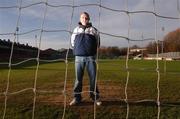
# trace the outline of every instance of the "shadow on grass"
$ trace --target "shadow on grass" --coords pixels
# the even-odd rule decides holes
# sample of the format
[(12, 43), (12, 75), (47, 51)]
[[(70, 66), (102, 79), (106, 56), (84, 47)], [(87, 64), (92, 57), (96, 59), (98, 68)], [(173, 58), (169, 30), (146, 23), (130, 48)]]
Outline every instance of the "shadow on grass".
[[(151, 106), (155, 107), (153, 106), (158, 106), (156, 102), (154, 101), (148, 101), (136, 102), (130, 101), (132, 102), (128, 102), (129, 106)], [(125, 106), (126, 108), (127, 104), (125, 101), (102, 101), (102, 105), (100, 106)], [(161, 102), (161, 105), (159, 106), (180, 106), (180, 102)], [(84, 101), (79, 104), (75, 105), (76, 106), (94, 106), (94, 102), (90, 101), (92, 102), (88, 101)]]
[[(13, 61), (11, 67), (14, 69), (21, 69), (29, 67), (28, 68), (35, 66), (37, 66), (37, 62), (34, 58), (33, 60), (30, 60), (25, 62), (19, 63), (22, 61)], [(0, 62), (1, 63), (3, 64), (0, 64), (0, 69), (9, 69), (9, 63), (8, 62), (4, 63)], [(62, 61), (57, 61), (51, 62), (41, 61), (39, 62), (41, 66), (41, 64), (44, 64), (55, 63), (60, 62), (64, 62)]]
[[(149, 101), (135, 102), (131, 102), (133, 101), (127, 103), (129, 104), (131, 106), (158, 106), (156, 102), (154, 101)], [(127, 104), (125, 101), (103, 101), (103, 106), (113, 106), (111, 105), (119, 106), (117, 105), (122, 106), (127, 106)], [(180, 102), (161, 102), (161, 105), (159, 106), (180, 106)]]

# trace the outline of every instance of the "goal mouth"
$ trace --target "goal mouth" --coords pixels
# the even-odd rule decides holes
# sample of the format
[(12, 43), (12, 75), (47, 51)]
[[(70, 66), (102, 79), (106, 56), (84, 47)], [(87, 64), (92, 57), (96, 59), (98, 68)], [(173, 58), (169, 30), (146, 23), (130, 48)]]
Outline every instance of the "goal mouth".
[[(2, 19), (1, 24), (3, 29), (0, 29), (0, 105), (0, 114), (3, 119), (8, 118), (13, 118), (31, 117), (32, 119), (44, 117), (45, 118), (104, 118), (102, 119), (111, 118), (155, 118), (159, 119), (168, 115), (171, 118), (178, 118), (180, 101), (179, 87), (180, 67), (179, 29), (178, 25), (180, 21), (180, 4), (179, 0), (169, 2), (169, 0), (164, 1), (160, 0), (145, 1), (136, 3), (127, 0), (114, 2), (110, 1), (88, 1), (78, 2), (74, 0), (70, 1), (53, 1), (48, 0), (38, 1), (32, 1), (19, 0), (15, 1), (2, 1), (0, 7), (0, 11)], [(98, 44), (104, 44), (96, 49), (97, 51), (96, 59), (97, 71), (95, 83), (100, 91), (101, 106), (96, 105), (90, 98), (89, 75), (86, 70), (84, 71), (83, 87), (79, 94), (83, 97), (81, 105), (73, 106), (69, 106), (69, 102), (73, 99), (73, 86), (75, 77), (73, 48), (71, 45), (72, 29), (79, 21), (77, 14), (86, 9), (92, 16), (91, 21), (99, 31), (100, 37), (98, 36)], [(179, 39), (172, 42), (168, 39)], [(165, 5), (168, 11), (164, 10)], [(171, 5), (177, 5), (172, 7)], [(177, 29), (174, 31), (170, 30)]]

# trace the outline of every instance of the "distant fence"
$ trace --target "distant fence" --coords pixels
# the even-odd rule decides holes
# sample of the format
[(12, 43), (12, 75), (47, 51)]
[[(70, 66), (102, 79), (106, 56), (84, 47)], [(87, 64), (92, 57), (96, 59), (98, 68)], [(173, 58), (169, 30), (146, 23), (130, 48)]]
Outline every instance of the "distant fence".
[[(161, 57), (162, 59), (165, 58), (170, 58), (176, 60), (176, 59), (180, 59), (180, 52), (170, 52), (166, 53), (161, 53), (158, 55), (160, 59)], [(156, 56), (156, 54), (148, 54), (148, 58), (149, 57), (155, 58)]]

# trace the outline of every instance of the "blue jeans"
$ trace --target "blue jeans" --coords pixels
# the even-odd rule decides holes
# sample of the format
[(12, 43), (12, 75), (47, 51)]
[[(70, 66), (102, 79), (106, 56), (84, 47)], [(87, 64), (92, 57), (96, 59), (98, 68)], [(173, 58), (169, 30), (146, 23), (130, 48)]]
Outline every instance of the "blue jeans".
[(80, 102), (82, 97), (81, 96), (82, 88), (82, 84), (84, 72), (85, 69), (85, 67), (88, 73), (90, 86), (90, 97), (93, 99), (91, 100), (95, 100), (95, 97), (96, 97), (96, 99), (96, 101), (99, 97), (99, 92), (97, 86), (96, 87), (96, 95), (97, 96), (95, 96), (94, 91), (95, 91), (96, 73), (96, 67), (95, 56), (75, 56), (75, 73), (76, 77), (74, 87), (74, 96), (76, 100)]

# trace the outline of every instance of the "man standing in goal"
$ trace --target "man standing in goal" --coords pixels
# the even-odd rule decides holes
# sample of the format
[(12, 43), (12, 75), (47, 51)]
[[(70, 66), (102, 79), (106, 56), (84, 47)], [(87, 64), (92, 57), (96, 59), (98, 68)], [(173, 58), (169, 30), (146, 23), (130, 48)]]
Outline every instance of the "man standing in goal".
[(86, 12), (84, 12), (80, 14), (80, 20), (79, 25), (75, 28), (71, 37), (71, 44), (73, 48), (73, 52), (75, 56), (75, 73), (76, 77), (74, 85), (74, 99), (70, 102), (70, 106), (79, 104), (80, 102), (81, 104), (82, 96), (81, 98), (82, 86), (82, 82), (85, 68), (86, 68), (89, 76), (90, 88), (90, 96), (93, 101), (95, 101), (96, 105), (100, 106), (102, 102), (100, 101), (99, 97), (99, 93), (98, 88), (96, 85), (96, 60), (97, 48), (99, 47), (100, 43), (100, 39), (98, 30), (94, 27), (93, 27), (91, 23), (89, 22), (90, 18), (89, 14)]

